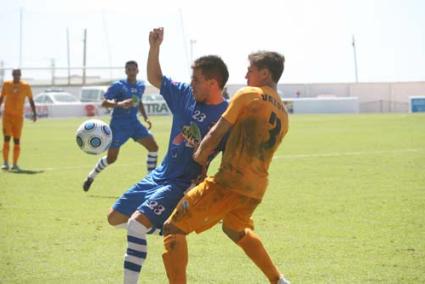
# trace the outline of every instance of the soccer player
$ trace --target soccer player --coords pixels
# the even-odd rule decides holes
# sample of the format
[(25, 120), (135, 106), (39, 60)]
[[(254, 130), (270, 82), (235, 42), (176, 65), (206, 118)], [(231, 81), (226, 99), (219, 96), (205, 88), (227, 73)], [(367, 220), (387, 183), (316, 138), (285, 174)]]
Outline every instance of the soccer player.
[(254, 226), (252, 215), (256, 207), (260, 204), (267, 187), (268, 179), (268, 169), (274, 153), (288, 130), (288, 114), (277, 92), (277, 85), (284, 68), (284, 57), (276, 52), (263, 51), (249, 54), (250, 63), (246, 76), (248, 86), (239, 90), (231, 100), (228, 108), (217, 123), (202, 140), (199, 147), (194, 154), (194, 159), (202, 166), (207, 165), (207, 158), (213, 151), (226, 133), (230, 132), (225, 148), (219, 170), (215, 176), (207, 178), (201, 183), (185, 194), (163, 227), (165, 251), (163, 257), (169, 283), (186, 283), (186, 269), (188, 258), (186, 235), (194, 231), (200, 233), (210, 228), (223, 219), (223, 232), (233, 241), (242, 248), (247, 255), (261, 270), (271, 283), (289, 283), (274, 264), (265, 249), (258, 235), (253, 230)]
[[(125, 65), (125, 71), (127, 76), (127, 80), (120, 80), (112, 84), (104, 95), (105, 100), (102, 103), (102, 107), (113, 108), (112, 117), (110, 125), (112, 131), (113, 139), (112, 143), (108, 151), (106, 156), (102, 157), (88, 175), (83, 185), (84, 191), (88, 191), (96, 176), (109, 165), (113, 163), (117, 160), (120, 148), (126, 141), (130, 138), (144, 146), (148, 150), (147, 159), (147, 168), (148, 172), (152, 171), (156, 166), (158, 153), (158, 146), (152, 134), (147, 130), (151, 128), (151, 123), (146, 114), (142, 101), (142, 96), (145, 90), (145, 85), (143, 81), (137, 80), (138, 69), (138, 65), (136, 61), (128, 61)], [(138, 110), (140, 111), (145, 121), (148, 125), (148, 129), (140, 123), (137, 117)]]
[(3, 85), (0, 100), (0, 109), (3, 102), (5, 100), (3, 118), (3, 133), (4, 137), (3, 150), (3, 159), (2, 170), (9, 170), (9, 146), (11, 137), (13, 137), (14, 144), (13, 151), (13, 164), (11, 169), (15, 171), (19, 171), (18, 161), (20, 153), (20, 138), (21, 136), (24, 118), (24, 108), (25, 98), (28, 98), (32, 111), (32, 119), (35, 123), (37, 119), (36, 108), (32, 96), (31, 88), (29, 84), (21, 80), (21, 70), (19, 69), (12, 70), (13, 81), (5, 81)]
[[(163, 40), (164, 28), (158, 28), (151, 31), (149, 35), (150, 48), (147, 63), (147, 73), (149, 82), (154, 86), (160, 89), (160, 93), (164, 98), (173, 116), (168, 148), (166, 155), (160, 166), (154, 170), (120, 197), (113, 206), (108, 216), (108, 222), (114, 226), (127, 228), (127, 239), (128, 245), (124, 259), (124, 284), (137, 283), (142, 266), (146, 258), (147, 249), (146, 234), (161, 230), (163, 223), (170, 214), (189, 186), (203, 174), (202, 169), (192, 158), (195, 149), (203, 137), (218, 120), (229, 104), (222, 97), (222, 92), (229, 75), (225, 63), (217, 56), (211, 55), (198, 58), (192, 65), (192, 77), (190, 85), (173, 81), (168, 77), (163, 76), (159, 60), (160, 46)], [(208, 162), (213, 157), (207, 157)]]

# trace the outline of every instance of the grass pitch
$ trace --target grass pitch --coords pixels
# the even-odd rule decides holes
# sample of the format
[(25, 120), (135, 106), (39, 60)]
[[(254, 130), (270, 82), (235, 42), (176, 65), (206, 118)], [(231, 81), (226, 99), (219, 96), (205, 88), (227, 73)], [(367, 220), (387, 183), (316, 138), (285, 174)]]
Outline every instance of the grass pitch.
[[(264, 200), (254, 215), (256, 231), (262, 238), (274, 261), (293, 283), (425, 283), (425, 114), (380, 114), (376, 115), (294, 115), (290, 117), (290, 129), (270, 168), (270, 184)], [(100, 174), (88, 193), (82, 192), (82, 182), (99, 157), (86, 155), (77, 148), (74, 136), (75, 130), (84, 119), (45, 119), (34, 123), (27, 121), (23, 132), (20, 165), (25, 170), (21, 173), (0, 172), (0, 283), (122, 283), (122, 262), (125, 249), (125, 231), (112, 228), (106, 223), (106, 213), (117, 197), (145, 175), (146, 149), (130, 141), (122, 148), (118, 161)], [(264, 276), (217, 227), (200, 235), (193, 234), (188, 237), (189, 249), (188, 283), (267, 283)], [(161, 257), (162, 238), (150, 235), (148, 256), (142, 271), (140, 283), (167, 283)], [(160, 145), (160, 157), (164, 156), (171, 121), (169, 117), (153, 117), (153, 132)], [(214, 173), (219, 161), (215, 160), (209, 173)]]

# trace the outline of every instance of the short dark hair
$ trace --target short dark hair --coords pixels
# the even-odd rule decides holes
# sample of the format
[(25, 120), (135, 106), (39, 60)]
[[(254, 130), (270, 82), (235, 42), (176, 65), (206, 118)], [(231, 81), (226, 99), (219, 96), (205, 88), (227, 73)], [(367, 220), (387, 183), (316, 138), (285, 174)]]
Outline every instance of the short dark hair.
[(134, 60), (129, 60), (131, 61), (127, 61), (125, 65), (125, 66), (127, 69), (128, 65), (135, 65), (138, 69), (138, 63)]
[(214, 79), (218, 82), (220, 89), (223, 89), (226, 84), (229, 77), (229, 73), (226, 65), (222, 59), (218, 56), (214, 55), (206, 55), (208, 56), (203, 56), (195, 60), (192, 66), (192, 69), (200, 69), (202, 73), (206, 79)]
[(21, 69), (17, 68), (12, 70), (12, 75), (16, 74), (14, 73), (19, 73), (21, 76), (22, 71), (21, 73)]
[(267, 51), (259, 51), (250, 54), (248, 58), (251, 64), (255, 66), (259, 69), (267, 69), (271, 72), (272, 78), (275, 83), (279, 83), (278, 82), (284, 70), (284, 66), (285, 60), (284, 56), (277, 52)]

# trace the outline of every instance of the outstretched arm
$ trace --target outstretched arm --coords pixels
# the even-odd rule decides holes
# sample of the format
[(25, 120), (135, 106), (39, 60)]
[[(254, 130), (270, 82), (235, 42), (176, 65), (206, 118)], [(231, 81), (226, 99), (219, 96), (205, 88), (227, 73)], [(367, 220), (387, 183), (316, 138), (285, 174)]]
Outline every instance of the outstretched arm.
[(159, 60), (160, 46), (163, 40), (164, 30), (161, 26), (161, 28), (156, 28), (151, 31), (149, 35), (149, 41), (150, 47), (148, 55), (147, 64), (147, 79), (151, 84), (159, 89), (161, 85), (162, 76), (162, 72)]
[(212, 154), (219, 144), (222, 139), (232, 126), (233, 125), (224, 118), (222, 116), (219, 121), (212, 127), (202, 140), (199, 146), (193, 155), (193, 159), (202, 166), (206, 166), (208, 162), (208, 157)]

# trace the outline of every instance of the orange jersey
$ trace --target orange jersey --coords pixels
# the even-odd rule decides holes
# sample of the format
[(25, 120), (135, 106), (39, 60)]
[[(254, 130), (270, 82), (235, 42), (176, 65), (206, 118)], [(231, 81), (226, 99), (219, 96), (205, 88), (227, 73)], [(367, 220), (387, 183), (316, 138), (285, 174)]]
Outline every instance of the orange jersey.
[(11, 81), (5, 81), (3, 85), (1, 95), (4, 100), (4, 113), (10, 115), (19, 116), (23, 116), (25, 99), (27, 97), (32, 99), (32, 93), (30, 85), (25, 82), (20, 82), (16, 84)]
[(232, 99), (228, 108), (222, 116), (233, 125), (231, 132), (226, 143), (219, 171), (214, 177), (214, 181), (225, 187), (242, 195), (261, 200), (268, 184), (268, 169), (274, 153), (280, 144), (288, 129), (288, 115), (279, 95), (272, 88), (266, 87), (246, 87), (239, 90)]

